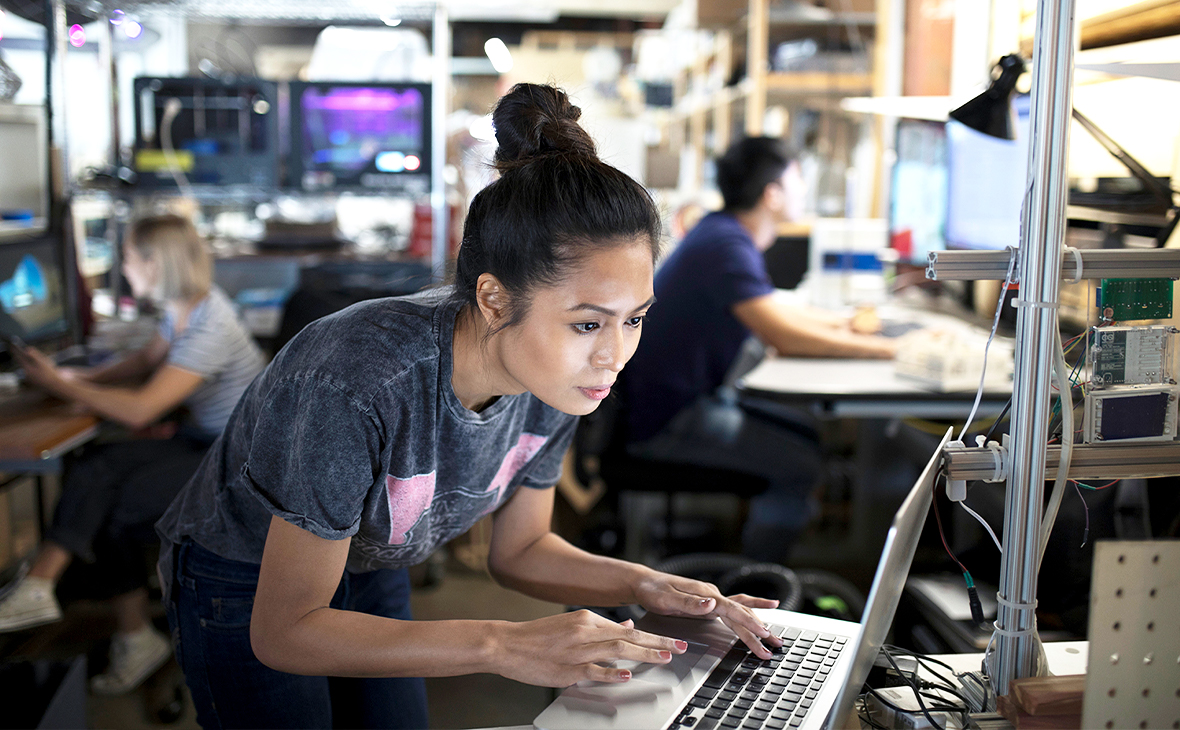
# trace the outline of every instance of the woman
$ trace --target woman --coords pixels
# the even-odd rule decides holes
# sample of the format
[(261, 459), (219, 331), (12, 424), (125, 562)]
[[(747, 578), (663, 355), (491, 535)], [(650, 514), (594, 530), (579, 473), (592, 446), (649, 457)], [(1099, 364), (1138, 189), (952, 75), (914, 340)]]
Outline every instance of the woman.
[(528, 622), (410, 621), (406, 569), (489, 513), (495, 513), (488, 568), (499, 583), (546, 600), (585, 605), (640, 604), (659, 613), (721, 617), (764, 657), (777, 642), (749, 609), (775, 603), (746, 597), (723, 598), (713, 586), (579, 551), (549, 531), (555, 482), (578, 415), (593, 412), (634, 350), (650, 304), (660, 221), (646, 190), (599, 159), (565, 94), (551, 87), (520, 84), (501, 100), (494, 113), (501, 177), (472, 200), (453, 287), (408, 297), (362, 303), (311, 324), (289, 343), (249, 390), (201, 468), (157, 525), (165, 542), (160, 571), (169, 585), (167, 607), (200, 723), (206, 727), (426, 727), (424, 684), (420, 677), (490, 672), (537, 685), (564, 686), (580, 680), (627, 681), (631, 673), (604, 665), (618, 659), (665, 663), (688, 646), (580, 611)]
[[(170, 642), (148, 622), (144, 546), (155, 543), (151, 528), (200, 463), (209, 446), (220, 433), (242, 393), (265, 364), (261, 353), (237, 318), (231, 303), (211, 282), (212, 265), (205, 244), (190, 222), (174, 215), (140, 220), (131, 226), (123, 250), (123, 272), (136, 297), (153, 299), (164, 313), (159, 330), (147, 345), (110, 365), (92, 369), (60, 368), (34, 348), (14, 351), (28, 381), (64, 399), (80, 403), (102, 417), (137, 430), (152, 425), (183, 404), (189, 416), (172, 438), (131, 440), (92, 447), (68, 469), (54, 518), (26, 576), (0, 604), (0, 631), (11, 631), (61, 619), (61, 611), (53, 592), (59, 579), (76, 556), (99, 563), (116, 611), (117, 631), (112, 641), (110, 667), (91, 681), (95, 691), (111, 694), (132, 690), (170, 655)], [(133, 380), (143, 381), (141, 385), (118, 384)]]

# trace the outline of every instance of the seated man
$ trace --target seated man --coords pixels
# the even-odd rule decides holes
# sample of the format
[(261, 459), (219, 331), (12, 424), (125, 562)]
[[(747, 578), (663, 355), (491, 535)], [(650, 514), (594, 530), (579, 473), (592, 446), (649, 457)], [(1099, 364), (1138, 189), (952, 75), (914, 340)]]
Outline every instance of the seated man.
[(778, 139), (762, 137), (739, 140), (717, 161), (717, 182), (726, 207), (701, 219), (655, 274), (656, 303), (647, 319), (638, 350), (624, 372), (628, 448), (635, 456), (727, 469), (767, 478), (772, 487), (752, 501), (743, 536), (743, 552), (760, 560), (782, 561), (791, 542), (813, 516), (810, 496), (822, 467), (815, 433), (796, 413), (771, 403), (744, 398), (728, 408), (712, 396), (741, 374), (743, 344), (750, 336), (784, 356), (892, 358), (896, 345), (886, 338), (856, 331), (850, 320), (819, 311), (785, 306), (776, 296), (761, 254), (775, 242), (777, 225), (799, 216), (804, 189), (799, 167)]

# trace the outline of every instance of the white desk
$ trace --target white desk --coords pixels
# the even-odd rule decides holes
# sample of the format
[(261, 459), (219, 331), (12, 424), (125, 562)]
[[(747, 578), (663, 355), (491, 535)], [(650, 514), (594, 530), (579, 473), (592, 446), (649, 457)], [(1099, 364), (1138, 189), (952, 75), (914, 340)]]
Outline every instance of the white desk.
[[(893, 361), (874, 360), (799, 358), (768, 358), (738, 382), (740, 388), (752, 395), (805, 407), (816, 415), (838, 418), (921, 418), (966, 419), (975, 398), (975, 390), (945, 393), (931, 390), (917, 382), (895, 375)], [(1011, 390), (985, 390), (976, 417), (997, 416), (1011, 395)]]

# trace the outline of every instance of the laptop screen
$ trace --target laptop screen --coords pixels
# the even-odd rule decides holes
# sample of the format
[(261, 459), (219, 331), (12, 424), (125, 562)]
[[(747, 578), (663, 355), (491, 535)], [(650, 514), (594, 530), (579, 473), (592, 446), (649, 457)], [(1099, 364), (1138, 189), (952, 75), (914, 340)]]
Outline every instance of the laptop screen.
[(935, 481), (944, 448), (952, 436), (953, 429), (949, 428), (896, 514), (888, 534), (871, 588), (862, 620), (849, 675), (841, 690), (827, 724), (828, 728), (844, 728), (856, 701), (889, 631), (932, 500)]

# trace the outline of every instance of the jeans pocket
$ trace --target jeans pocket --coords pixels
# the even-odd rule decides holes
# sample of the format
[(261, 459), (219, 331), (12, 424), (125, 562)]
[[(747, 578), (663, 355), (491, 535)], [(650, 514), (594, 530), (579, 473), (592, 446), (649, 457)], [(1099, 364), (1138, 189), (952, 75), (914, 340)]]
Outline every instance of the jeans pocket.
[(248, 631), (255, 597), (253, 588), (235, 585), (201, 585), (205, 590), (198, 590), (198, 611), (201, 627), (208, 630), (229, 632)]

